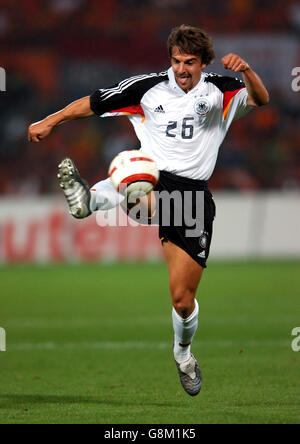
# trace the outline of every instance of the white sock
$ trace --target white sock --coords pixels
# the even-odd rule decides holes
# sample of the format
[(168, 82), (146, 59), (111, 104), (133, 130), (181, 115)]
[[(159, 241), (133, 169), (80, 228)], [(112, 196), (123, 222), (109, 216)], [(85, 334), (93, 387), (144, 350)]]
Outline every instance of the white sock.
[[(191, 344), (195, 335), (198, 325), (198, 320), (199, 306), (197, 301), (195, 298), (195, 308), (192, 314), (186, 319), (181, 318), (173, 307), (172, 315), (174, 332), (174, 356), (175, 360), (179, 363), (186, 361), (190, 358), (191, 354)], [(188, 345), (184, 347), (182, 345)]]
[(108, 179), (101, 181), (96, 184), (90, 189), (91, 193), (90, 208), (91, 211), (95, 211), (99, 210), (103, 211), (111, 209), (117, 206), (125, 199), (124, 196), (117, 192), (113, 186), (110, 179)]

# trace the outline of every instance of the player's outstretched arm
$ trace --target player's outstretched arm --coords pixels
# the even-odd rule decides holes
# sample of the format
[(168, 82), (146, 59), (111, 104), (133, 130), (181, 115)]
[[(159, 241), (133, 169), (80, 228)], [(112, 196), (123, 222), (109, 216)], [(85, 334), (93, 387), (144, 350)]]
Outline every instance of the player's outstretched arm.
[(269, 101), (269, 95), (262, 81), (258, 75), (252, 70), (248, 63), (243, 60), (242, 58), (235, 54), (231, 53), (222, 58), (222, 61), (225, 69), (229, 69), (235, 72), (241, 72), (242, 74), (243, 80), (247, 88), (248, 96), (247, 104), (251, 106), (261, 106), (267, 104)]
[(61, 124), (69, 121), (94, 115), (94, 113), (91, 109), (90, 104), (90, 96), (88, 96), (73, 102), (63, 109), (53, 114), (38, 122), (34, 123), (29, 126), (28, 133), (28, 142), (39, 142), (49, 135), (54, 127)]

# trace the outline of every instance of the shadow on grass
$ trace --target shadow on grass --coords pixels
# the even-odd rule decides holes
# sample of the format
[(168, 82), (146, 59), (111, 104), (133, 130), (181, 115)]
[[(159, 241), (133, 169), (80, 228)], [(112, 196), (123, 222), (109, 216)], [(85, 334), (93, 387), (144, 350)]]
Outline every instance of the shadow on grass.
[[(52, 395), (8, 394), (0, 394), (0, 409), (8, 409), (23, 408), (40, 404), (95, 404), (99, 405), (101, 404), (121, 406), (137, 406), (137, 402), (130, 402), (119, 399), (113, 399), (110, 397), (103, 397), (88, 395), (90, 396), (80, 396)], [(164, 407), (176, 407), (177, 403), (151, 402), (144, 402), (144, 400), (139, 402), (145, 406)]]

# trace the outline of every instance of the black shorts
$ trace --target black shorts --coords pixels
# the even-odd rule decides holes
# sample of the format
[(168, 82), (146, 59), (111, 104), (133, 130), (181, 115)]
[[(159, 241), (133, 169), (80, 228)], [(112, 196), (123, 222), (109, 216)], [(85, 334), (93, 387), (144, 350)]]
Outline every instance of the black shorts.
[[(206, 181), (195, 180), (183, 177), (164, 171), (160, 171), (160, 178), (154, 190), (156, 195), (156, 208), (154, 209), (152, 217), (142, 217), (138, 212), (135, 216), (135, 220), (142, 224), (149, 224), (159, 225), (159, 237), (162, 243), (170, 241), (182, 249), (191, 257), (205, 269), (209, 254), (212, 237), (213, 226), (216, 210), (212, 195), (208, 188)], [(201, 208), (201, 224), (198, 216), (200, 206)], [(166, 195), (174, 197), (165, 199)], [(197, 221), (193, 226), (192, 221)], [(191, 218), (187, 217), (188, 212)], [(126, 212), (129, 216), (131, 212)]]
[[(163, 171), (161, 171), (159, 181), (154, 190), (159, 192), (166, 191), (170, 193), (175, 191), (179, 192), (182, 197), (182, 216), (177, 214), (177, 222), (175, 219), (175, 214), (176, 210), (175, 205), (170, 205), (170, 224), (166, 225), (162, 219), (162, 209), (163, 199), (159, 199), (159, 237), (162, 243), (169, 241), (175, 244), (186, 252), (198, 263), (204, 268), (206, 268), (206, 263), (209, 255), (213, 229), (213, 223), (216, 213), (216, 209), (211, 192), (209, 190), (206, 181), (194, 180)], [(191, 221), (197, 219), (198, 213), (196, 207), (198, 201), (198, 203), (202, 200), (202, 209), (205, 213), (201, 217), (202, 221), (200, 230), (196, 229), (198, 225), (191, 225)], [(186, 221), (185, 211), (191, 209), (192, 219)], [(181, 218), (182, 223), (178, 226), (178, 220)], [(184, 201), (188, 198), (189, 202)], [(189, 234), (193, 231), (193, 235)]]

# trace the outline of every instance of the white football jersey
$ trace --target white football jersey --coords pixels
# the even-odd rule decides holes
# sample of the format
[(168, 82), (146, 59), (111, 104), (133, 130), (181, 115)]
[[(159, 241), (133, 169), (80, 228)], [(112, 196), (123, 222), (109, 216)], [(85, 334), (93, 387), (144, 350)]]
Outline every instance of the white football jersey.
[(190, 92), (186, 93), (177, 85), (172, 67), (165, 72), (137, 76), (129, 78), (110, 88), (98, 90), (91, 95), (91, 109), (98, 115), (102, 117), (122, 115), (128, 115), (138, 137), (141, 143), (141, 149), (151, 155), (156, 162), (159, 169), (192, 179), (207, 180), (211, 177), (216, 164), (219, 148), (233, 120), (242, 117), (253, 107), (247, 105), (247, 91), (243, 82), (233, 77), (222, 76), (212, 73), (202, 73), (201, 80)]

